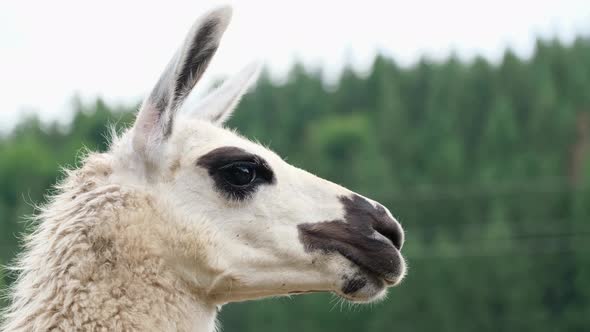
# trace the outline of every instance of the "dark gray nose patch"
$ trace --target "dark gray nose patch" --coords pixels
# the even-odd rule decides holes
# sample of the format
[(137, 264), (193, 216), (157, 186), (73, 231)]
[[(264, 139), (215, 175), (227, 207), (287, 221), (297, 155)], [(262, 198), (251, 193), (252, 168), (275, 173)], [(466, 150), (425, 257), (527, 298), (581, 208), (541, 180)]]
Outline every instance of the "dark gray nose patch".
[[(395, 278), (402, 273), (402, 265), (397, 252), (402, 247), (403, 233), (398, 223), (390, 217), (386, 210), (381, 205), (375, 206), (365, 199), (357, 195), (349, 197), (343, 196), (339, 198), (345, 208), (345, 215), (343, 219), (311, 223), (306, 223), (298, 225), (300, 241), (303, 243), (305, 250), (309, 252), (319, 250), (326, 252), (338, 252), (359, 266), (384, 278)], [(392, 242), (374, 237), (376, 231)]]

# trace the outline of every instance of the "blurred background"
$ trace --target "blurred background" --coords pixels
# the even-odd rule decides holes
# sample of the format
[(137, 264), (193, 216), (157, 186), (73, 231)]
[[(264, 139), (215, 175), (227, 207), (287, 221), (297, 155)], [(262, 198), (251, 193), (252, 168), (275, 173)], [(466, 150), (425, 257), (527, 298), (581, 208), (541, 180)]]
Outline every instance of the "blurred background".
[[(229, 125), (269, 146), (292, 163), (384, 203), (402, 223), (407, 233), (405, 252), (410, 268), (407, 280), (380, 303), (367, 306), (351, 306), (329, 295), (310, 295), (226, 305), (220, 318), (225, 331), (589, 331), (590, 306), (590, 3), (586, 1), (461, 1), (396, 3), (392, 1), (234, 1), (234, 20), (196, 96), (253, 59), (262, 59), (267, 67), (254, 91), (246, 96)], [(128, 127), (143, 95), (147, 93), (195, 18), (219, 1), (182, 1), (155, 4), (106, 1), (93, 4), (63, 1), (2, 3), (0, 12), (0, 264), (8, 264), (18, 251), (18, 235), (25, 231), (25, 220), (62, 175), (59, 167), (76, 165), (81, 147), (105, 151), (107, 124)], [(0, 280), (0, 289), (10, 284), (14, 277), (5, 272)]]

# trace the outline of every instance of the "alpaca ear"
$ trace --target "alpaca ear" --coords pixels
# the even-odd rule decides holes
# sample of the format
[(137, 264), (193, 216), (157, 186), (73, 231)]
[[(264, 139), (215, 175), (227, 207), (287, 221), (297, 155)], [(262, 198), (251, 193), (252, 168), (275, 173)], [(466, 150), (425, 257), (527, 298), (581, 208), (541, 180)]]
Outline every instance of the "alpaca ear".
[(136, 152), (149, 156), (151, 151), (155, 150), (171, 133), (175, 114), (204, 72), (217, 49), (221, 38), (229, 23), (232, 13), (231, 7), (221, 7), (204, 15), (195, 22), (188, 34), (183, 44), (161, 75), (157, 83), (143, 103), (135, 121), (134, 127), (133, 146)]
[(198, 103), (196, 107), (191, 113), (200, 118), (220, 125), (227, 121), (238, 104), (241, 98), (256, 81), (260, 72), (261, 66), (257, 61), (247, 66), (237, 74), (227, 80), (220, 86), (210, 93), (202, 100)]

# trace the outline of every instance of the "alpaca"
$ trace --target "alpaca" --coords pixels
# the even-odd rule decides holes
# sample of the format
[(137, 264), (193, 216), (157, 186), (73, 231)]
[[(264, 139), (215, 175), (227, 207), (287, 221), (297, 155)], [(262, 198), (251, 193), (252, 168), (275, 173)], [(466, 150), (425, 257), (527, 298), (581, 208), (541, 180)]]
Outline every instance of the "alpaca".
[(25, 239), (25, 249), (14, 268), (20, 273), (11, 293), (11, 304), (4, 314), (3, 331), (85, 330), (124, 331), (215, 331), (217, 310), (225, 303), (282, 295), (315, 292), (331, 292), (353, 302), (370, 302), (383, 298), (389, 287), (398, 284), (405, 276), (406, 265), (400, 253), (404, 240), (403, 229), (386, 208), (374, 201), (288, 164), (273, 152), (222, 127), (240, 99), (257, 78), (258, 66), (251, 64), (194, 105), (184, 101), (202, 75), (215, 52), (231, 17), (231, 7), (222, 7), (209, 12), (198, 20), (142, 105), (132, 127), (111, 142), (108, 152), (88, 154), (78, 169), (69, 171), (52, 198), (36, 217), (37, 229)]

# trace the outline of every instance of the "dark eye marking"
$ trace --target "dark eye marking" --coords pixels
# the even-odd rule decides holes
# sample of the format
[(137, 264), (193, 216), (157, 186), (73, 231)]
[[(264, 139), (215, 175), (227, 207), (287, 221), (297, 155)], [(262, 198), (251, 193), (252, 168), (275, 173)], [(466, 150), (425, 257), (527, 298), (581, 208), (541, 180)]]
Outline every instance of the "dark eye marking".
[(249, 153), (240, 148), (228, 146), (217, 148), (200, 157), (197, 161), (196, 165), (205, 168), (214, 181), (216, 189), (229, 199), (238, 200), (244, 200), (253, 194), (261, 184), (274, 184), (276, 181), (273, 171), (265, 160), (258, 155)]

